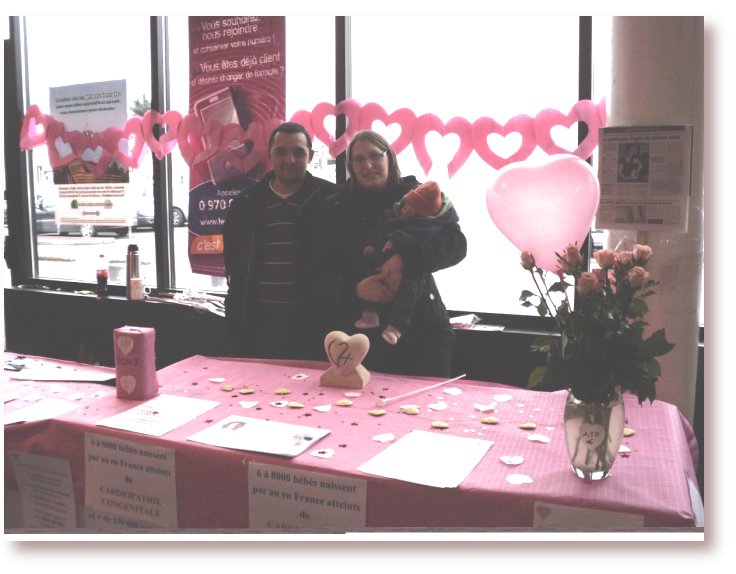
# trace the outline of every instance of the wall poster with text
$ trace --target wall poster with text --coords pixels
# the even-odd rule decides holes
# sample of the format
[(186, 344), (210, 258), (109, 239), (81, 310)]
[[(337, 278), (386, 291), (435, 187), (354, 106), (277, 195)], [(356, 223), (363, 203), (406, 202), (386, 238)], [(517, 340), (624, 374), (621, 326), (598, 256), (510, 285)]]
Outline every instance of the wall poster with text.
[(226, 213), (232, 199), (243, 190), (250, 188), (268, 171), (267, 142), (272, 129), (285, 118), (285, 17), (249, 16), (198, 16), (189, 18), (190, 110), (188, 125), (179, 126), (195, 153), (190, 169), (189, 218), (189, 259), (193, 273), (224, 276), (223, 242), (222, 234)]

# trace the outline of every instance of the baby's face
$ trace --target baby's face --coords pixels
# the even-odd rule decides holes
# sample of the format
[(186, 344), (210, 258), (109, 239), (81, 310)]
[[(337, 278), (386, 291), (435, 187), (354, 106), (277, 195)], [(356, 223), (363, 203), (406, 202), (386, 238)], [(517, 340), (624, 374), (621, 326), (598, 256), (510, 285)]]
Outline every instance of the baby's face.
[(410, 218), (414, 216), (415, 212), (413, 208), (406, 203), (403, 203), (400, 210), (400, 217), (403, 218)]

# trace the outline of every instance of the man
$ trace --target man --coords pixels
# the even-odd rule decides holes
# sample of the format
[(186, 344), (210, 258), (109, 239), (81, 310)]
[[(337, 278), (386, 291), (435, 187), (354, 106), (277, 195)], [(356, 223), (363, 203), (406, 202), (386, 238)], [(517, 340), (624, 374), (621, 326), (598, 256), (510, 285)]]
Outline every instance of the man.
[(310, 136), (301, 124), (286, 121), (271, 134), (267, 153), (273, 169), (252, 188), (242, 191), (232, 202), (227, 213), (223, 232), (225, 268), (228, 285), (226, 300), (226, 319), (233, 355), (247, 357), (297, 359), (325, 359), (322, 347), (324, 334), (318, 328), (318, 317), (314, 316), (315, 307), (307, 299), (309, 291), (307, 287), (310, 243), (315, 215), (323, 198), (337, 191), (335, 184), (311, 175), (306, 169), (314, 154)]

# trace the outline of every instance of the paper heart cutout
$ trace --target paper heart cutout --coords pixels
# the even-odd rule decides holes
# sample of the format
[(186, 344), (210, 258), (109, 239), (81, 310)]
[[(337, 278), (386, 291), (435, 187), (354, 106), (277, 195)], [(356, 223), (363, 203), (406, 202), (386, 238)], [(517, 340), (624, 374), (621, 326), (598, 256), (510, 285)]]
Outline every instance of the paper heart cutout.
[[(357, 101), (350, 99), (339, 102), (336, 106), (327, 102), (321, 102), (314, 107), (311, 114), (311, 124), (315, 137), (327, 145), (329, 152), (332, 157), (336, 157), (347, 149), (348, 143), (359, 130), (359, 123), (361, 106)], [(334, 116), (345, 115), (347, 122), (345, 131), (336, 141), (333, 135), (328, 132), (324, 125), (325, 118), (330, 115)]]
[[(553, 109), (546, 109), (539, 112), (535, 118), (534, 122), (536, 142), (539, 147), (550, 155), (570, 153), (583, 159), (587, 159), (591, 155), (598, 143), (598, 134), (599, 128), (606, 124), (602, 117), (605, 113), (605, 99), (598, 106), (589, 100), (580, 100), (571, 109), (567, 115)], [(578, 121), (586, 124), (588, 129), (587, 135), (574, 151), (567, 150), (559, 146), (552, 140), (551, 131), (556, 126), (561, 126), (569, 128)]]
[(522, 464), (524, 460), (523, 456), (517, 455), (505, 455), (500, 457), (500, 459), (504, 464), (511, 465), (517, 465)]
[[(525, 160), (530, 156), (536, 146), (536, 139), (534, 125), (534, 119), (526, 115), (518, 115), (511, 119), (503, 126), (491, 118), (483, 117), (475, 121), (472, 126), (473, 147), (480, 157), (493, 168), (498, 170), (508, 164)], [(521, 137), (521, 143), (517, 151), (505, 157), (500, 156), (490, 149), (488, 138), (491, 134), (497, 134), (504, 137), (517, 132)]]
[(54, 120), (50, 120), (47, 127), (47, 147), (51, 167), (55, 169), (68, 165), (77, 158), (71, 143), (71, 139), (67, 133), (64, 124)]
[(119, 378), (119, 383), (122, 388), (127, 394), (131, 394), (134, 390), (137, 383), (135, 377), (128, 375), (124, 375)]
[(146, 147), (142, 126), (142, 119), (138, 116), (134, 116), (128, 120), (125, 127), (121, 130), (117, 128), (110, 128), (103, 133), (105, 147), (113, 156), (113, 160), (126, 167), (135, 169), (140, 167)]
[(134, 342), (133, 338), (126, 335), (122, 335), (117, 337), (116, 343), (118, 348), (124, 355), (128, 355), (134, 347)]
[(435, 114), (424, 114), (415, 120), (412, 140), (412, 145), (418, 160), (425, 173), (428, 174), (432, 166), (432, 160), (426, 148), (426, 136), (429, 131), (435, 131), (444, 136), (451, 133), (458, 135), (460, 142), (456, 154), (448, 164), (448, 174), (451, 178), (465, 162), (473, 149), (472, 126), (468, 120), (460, 117), (453, 117), (446, 125)]
[(549, 507), (543, 506), (538, 506), (536, 510), (538, 516), (544, 520), (550, 515), (552, 511)]
[(341, 376), (345, 376), (351, 373), (360, 365), (367, 354), (370, 346), (370, 342), (367, 336), (361, 333), (350, 336), (343, 332), (339, 331), (333, 331), (326, 335), (324, 345), (328, 360), (337, 370)]
[(49, 119), (46, 115), (41, 113), (37, 105), (30, 105), (22, 121), (19, 145), (21, 150), (28, 150), (43, 144), (47, 142), (47, 127)]
[[(161, 160), (173, 150), (177, 143), (178, 137), (178, 131), (181, 121), (181, 115), (178, 111), (170, 110), (162, 115), (156, 110), (150, 109), (145, 112), (142, 123), (144, 138), (147, 144), (157, 159)], [(166, 132), (157, 138), (154, 133), (154, 125), (159, 125), (166, 128)]]
[(588, 449), (594, 449), (600, 446), (605, 439), (606, 434), (603, 425), (597, 424), (583, 423), (580, 428), (579, 436), (586, 444)]
[(511, 164), (501, 169), (496, 180), (487, 192), (486, 202), (489, 215), (500, 231), (520, 250), (530, 252), (539, 268), (554, 272), (557, 268), (556, 252), (561, 252), (569, 244), (582, 245), (589, 231), (599, 203), (599, 184), (593, 170), (584, 160), (572, 155), (557, 155), (550, 158), (545, 164), (538, 166), (528, 166), (521, 164)]
[(195, 165), (210, 158), (216, 153), (216, 149), (210, 146), (205, 148), (203, 139), (205, 135), (205, 127), (201, 120), (194, 114), (190, 114), (181, 119), (177, 135), (177, 143), (182, 157), (187, 165), (191, 168)]
[(374, 103), (368, 103), (360, 109), (359, 124), (359, 130), (374, 130), (373, 123), (380, 120), (385, 126), (392, 124), (397, 124), (400, 128), (400, 134), (390, 145), (396, 155), (402, 152), (412, 141), (414, 126), (416, 119), (415, 113), (407, 108), (402, 108), (393, 112), (389, 115), (381, 105)]

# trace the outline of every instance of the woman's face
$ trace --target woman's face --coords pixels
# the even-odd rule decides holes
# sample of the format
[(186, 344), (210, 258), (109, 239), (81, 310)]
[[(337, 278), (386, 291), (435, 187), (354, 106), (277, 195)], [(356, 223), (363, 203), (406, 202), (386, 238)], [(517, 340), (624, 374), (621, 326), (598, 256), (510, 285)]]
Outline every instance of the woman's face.
[(388, 160), (385, 152), (368, 141), (360, 140), (354, 143), (351, 152), (350, 162), (353, 175), (361, 187), (368, 190), (374, 190), (378, 191), (384, 189), (388, 180)]

